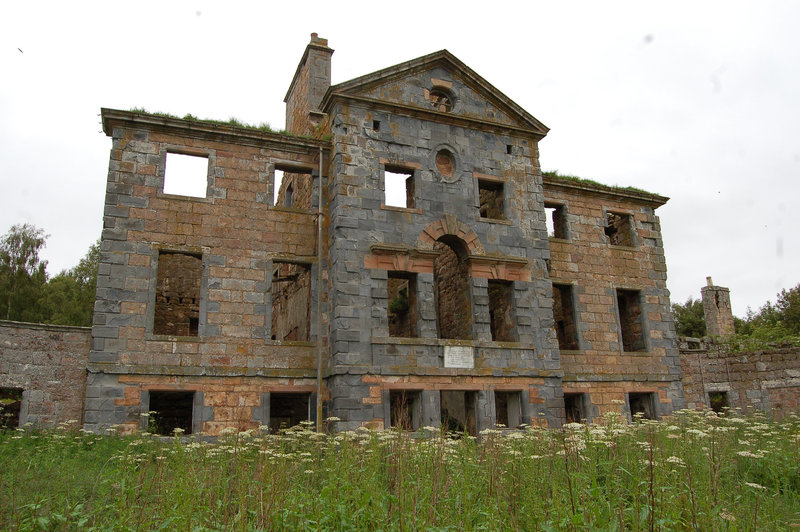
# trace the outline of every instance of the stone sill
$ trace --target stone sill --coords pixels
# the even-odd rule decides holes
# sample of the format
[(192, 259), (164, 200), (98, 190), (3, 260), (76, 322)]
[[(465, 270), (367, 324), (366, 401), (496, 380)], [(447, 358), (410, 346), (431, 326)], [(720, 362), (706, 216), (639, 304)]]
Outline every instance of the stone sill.
[(553, 237), (555, 236), (550, 236), (548, 237), (550, 242), (558, 243), (562, 243), (566, 244), (571, 243), (571, 239), (565, 238)]
[(647, 350), (642, 350), (640, 351), (621, 351), (619, 355), (624, 356), (645, 357), (652, 356), (651, 352)]
[(638, 251), (638, 247), (636, 246), (628, 246), (616, 245), (608, 244), (608, 247), (613, 250), (628, 251)]
[(305, 209), (293, 207), (290, 207), (278, 205), (279, 206), (271, 206), (270, 209), (276, 211), (292, 213), (301, 214), (313, 215), (317, 214), (317, 210), (313, 209)]
[(206, 203), (213, 203), (213, 199), (207, 196), (201, 197), (166, 193), (162, 192), (158, 192), (156, 197), (161, 198), (172, 200), (183, 201), (195, 202)]
[(429, 338), (384, 337), (373, 337), (370, 338), (370, 344), (387, 345), (402, 345), (425, 346), (435, 347), (442, 346), (459, 346), (479, 348), (485, 348), (506, 349), (535, 351), (535, 346), (516, 342), (500, 342), (485, 340), (464, 340)]
[(281, 346), (288, 347), (316, 347), (316, 342), (304, 341), (287, 341), (269, 340), (265, 340), (264, 343), (266, 345)]
[(422, 209), (418, 208), (411, 208), (395, 206), (381, 204), (380, 208), (383, 210), (398, 212), (407, 213), (418, 214), (422, 214)]
[(514, 225), (514, 222), (510, 220), (492, 218), (478, 217), (476, 221), (487, 223), (498, 224), (512, 226)]
[(205, 341), (205, 337), (199, 335), (195, 336), (181, 336), (169, 335), (151, 334), (147, 336), (146, 340), (150, 341), (171, 342), (196, 342), (200, 343)]

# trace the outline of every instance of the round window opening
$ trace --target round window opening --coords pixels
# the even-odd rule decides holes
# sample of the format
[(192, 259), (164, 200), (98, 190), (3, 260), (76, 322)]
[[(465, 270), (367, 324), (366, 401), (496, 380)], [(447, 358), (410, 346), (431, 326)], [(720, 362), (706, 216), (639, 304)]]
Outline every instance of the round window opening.
[(430, 91), (430, 102), (434, 109), (441, 112), (450, 112), (453, 107), (453, 98), (447, 91), (440, 89), (434, 89)]
[(452, 178), (455, 171), (455, 161), (451, 152), (445, 149), (441, 149), (436, 154), (435, 160), (436, 168), (443, 177), (448, 178)]

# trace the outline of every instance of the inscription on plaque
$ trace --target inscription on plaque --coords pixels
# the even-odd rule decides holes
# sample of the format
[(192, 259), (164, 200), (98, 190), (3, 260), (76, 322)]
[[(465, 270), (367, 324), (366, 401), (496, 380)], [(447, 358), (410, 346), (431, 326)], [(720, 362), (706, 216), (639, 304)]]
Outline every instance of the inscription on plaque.
[(473, 347), (467, 346), (444, 346), (444, 368), (459, 368), (470, 369), (474, 368), (474, 351)]

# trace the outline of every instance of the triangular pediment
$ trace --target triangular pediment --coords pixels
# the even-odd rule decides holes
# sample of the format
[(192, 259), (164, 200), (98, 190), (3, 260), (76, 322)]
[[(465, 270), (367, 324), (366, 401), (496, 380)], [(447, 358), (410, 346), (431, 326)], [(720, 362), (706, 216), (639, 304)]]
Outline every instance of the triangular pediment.
[(338, 96), (356, 98), (376, 105), (385, 104), (442, 117), (450, 116), (519, 129), (528, 130), (538, 136), (544, 136), (549, 131), (547, 127), (446, 50), (437, 52), (330, 87), (322, 103), (323, 111)]

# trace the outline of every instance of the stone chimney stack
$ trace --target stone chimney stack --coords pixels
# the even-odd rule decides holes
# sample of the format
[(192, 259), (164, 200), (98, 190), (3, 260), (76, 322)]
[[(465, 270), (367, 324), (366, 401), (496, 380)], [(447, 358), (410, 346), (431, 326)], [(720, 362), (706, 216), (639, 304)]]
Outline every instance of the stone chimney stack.
[(286, 131), (300, 135), (311, 134), (325, 115), (319, 110), (319, 105), (331, 83), (331, 57), (334, 50), (328, 47), (328, 40), (318, 37), (318, 33), (312, 33), (311, 38), (300, 61), (284, 101), (286, 105)]
[(702, 299), (704, 310), (706, 326), (708, 335), (714, 337), (726, 337), (735, 334), (732, 310), (730, 300), (730, 292), (728, 288), (713, 285), (710, 275), (707, 279), (707, 285), (701, 289)]

